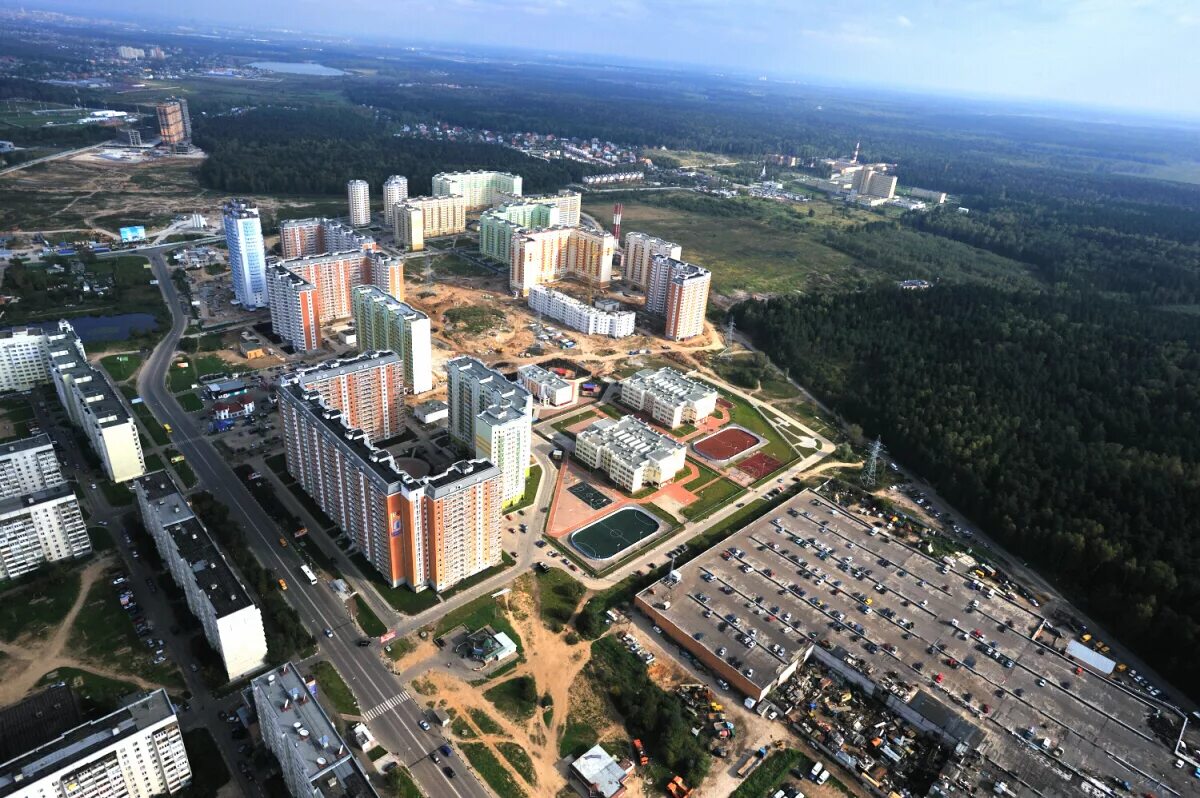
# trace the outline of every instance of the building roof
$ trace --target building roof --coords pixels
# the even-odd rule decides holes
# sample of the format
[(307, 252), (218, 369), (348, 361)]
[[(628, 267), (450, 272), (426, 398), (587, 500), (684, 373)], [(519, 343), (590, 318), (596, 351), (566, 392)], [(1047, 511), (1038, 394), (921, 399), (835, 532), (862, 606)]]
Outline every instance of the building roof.
[(159, 689), (96, 721), (78, 726), (14, 759), (0, 765), (0, 796), (6, 796), (22, 790), (31, 783), (124, 739), (134, 735), (174, 715), (174, 710), (164, 689)]
[(84, 718), (77, 696), (69, 685), (60, 682), (10, 706), (0, 709), (0, 762), (7, 761), (33, 748), (38, 747), (80, 724)]
[(222, 393), (230, 391), (236, 391), (245, 389), (246, 385), (244, 381), (240, 379), (232, 379), (211, 383), (205, 385), (205, 390), (211, 393)]
[(242, 395), (219, 401), (212, 406), (213, 411), (226, 411), (239, 412), (243, 410), (248, 406), (253, 406), (254, 402), (253, 398), (247, 395)]
[(659, 369), (642, 369), (619, 383), (623, 389), (627, 386), (649, 392), (660, 400), (680, 403), (685, 402), (697, 402), (716, 397), (717, 393), (716, 389), (700, 381), (691, 379), (673, 368), (663, 367)]
[(18, 515), (38, 505), (49, 502), (56, 502), (68, 497), (74, 498), (74, 494), (70, 484), (63, 482), (54, 486), (12, 497), (0, 499), (0, 518), (6, 518), (12, 515)]
[(280, 384), (294, 384), (303, 390), (311, 385), (366, 369), (394, 363), (402, 363), (402, 359), (395, 353), (387, 350), (364, 352), (354, 356), (324, 361), (318, 365), (300, 369), (283, 376)]
[(628, 774), (623, 767), (597, 743), (590, 749), (575, 759), (571, 764), (571, 769), (577, 777), (592, 788), (596, 794), (605, 798), (616, 796), (624, 787), (624, 781)]
[(536, 364), (527, 364), (519, 367), (517, 371), (520, 376), (548, 389), (556, 391), (570, 388), (570, 384), (558, 375)]
[(42, 433), (14, 441), (6, 442), (0, 446), (0, 459), (12, 454), (29, 450), (53, 446), (52, 441), (48, 434)]
[(598, 438), (598, 444), (611, 449), (620, 460), (627, 462), (659, 462), (674, 456), (684, 445), (656, 431), (634, 416), (625, 416), (618, 420), (607, 418), (598, 420), (579, 433), (579, 438)]

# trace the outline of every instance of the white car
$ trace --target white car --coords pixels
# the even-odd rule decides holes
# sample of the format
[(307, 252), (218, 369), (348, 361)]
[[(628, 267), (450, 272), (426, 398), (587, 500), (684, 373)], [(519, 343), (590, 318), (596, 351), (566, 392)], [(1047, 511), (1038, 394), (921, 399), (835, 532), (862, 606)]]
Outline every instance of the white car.
[(425, 731), (430, 731), (430, 724), (424, 720), (420, 720), (419, 723), (420, 728)]

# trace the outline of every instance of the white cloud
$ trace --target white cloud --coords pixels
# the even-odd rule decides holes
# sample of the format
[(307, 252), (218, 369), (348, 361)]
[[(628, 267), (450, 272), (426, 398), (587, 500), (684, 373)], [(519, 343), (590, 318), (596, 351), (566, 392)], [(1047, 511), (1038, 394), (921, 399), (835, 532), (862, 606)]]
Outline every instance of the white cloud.
[(907, 17), (903, 15), (899, 15), (896, 19), (896, 21), (901, 27), (905, 28), (909, 28), (913, 27), (913, 22)]

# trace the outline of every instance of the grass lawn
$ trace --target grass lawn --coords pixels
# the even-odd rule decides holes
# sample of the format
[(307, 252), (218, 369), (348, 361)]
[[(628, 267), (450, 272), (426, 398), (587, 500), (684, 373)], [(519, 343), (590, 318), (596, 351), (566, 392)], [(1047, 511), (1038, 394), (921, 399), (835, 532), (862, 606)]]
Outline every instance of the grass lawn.
[[(198, 355), (182, 354), (177, 357), (168, 374), (168, 386), (172, 393), (177, 393), (190, 389), (192, 385), (200, 382), (201, 378), (214, 375), (229, 373), (232, 367), (217, 355)], [(187, 363), (182, 368), (179, 363)]]
[(187, 412), (196, 412), (204, 409), (204, 402), (195, 393), (187, 392), (178, 395), (175, 397), (181, 408)]
[(196, 798), (215, 798), (219, 791), (230, 779), (230, 774), (223, 760), (214, 738), (208, 729), (201, 727), (183, 733), (183, 739), (189, 760), (192, 764), (193, 779), (187, 794)]
[(162, 470), (165, 466), (161, 457), (156, 453), (152, 453), (144, 455), (144, 460), (147, 473)]
[(473, 631), (490, 624), (494, 630), (505, 632), (512, 639), (519, 652), (523, 653), (522, 641), (505, 615), (498, 601), (489, 596), (482, 596), (446, 614), (442, 617), (435, 628), (435, 636), (440, 636), (460, 625), (465, 626)]
[(88, 527), (88, 534), (94, 552), (104, 552), (113, 550), (116, 546), (108, 528), (99, 526)]
[(607, 404), (598, 404), (596, 407), (611, 418), (619, 420), (625, 416), (631, 414), (629, 410), (623, 409), (615, 405)]
[(371, 585), (385, 600), (396, 611), (406, 615), (416, 615), (436, 605), (439, 601), (437, 594), (430, 589), (418, 593), (404, 586), (394, 588), (384, 582), (376, 568), (360, 554), (355, 554), (351, 558), (366, 578), (370, 580)]
[(568, 428), (588, 419), (594, 418), (596, 415), (595, 411), (590, 408), (583, 412), (574, 414), (552, 424), (552, 428), (561, 433), (565, 433)]
[(358, 715), (360, 711), (357, 701), (336, 669), (331, 663), (324, 661), (318, 661), (312, 668), (313, 674), (317, 681), (319, 688), (338, 712), (347, 715)]
[(115, 507), (123, 507), (133, 504), (134, 498), (132, 493), (125, 483), (113, 483), (103, 478), (99, 484), (100, 488), (109, 504)]
[[(467, 277), (494, 276), (492, 272), (456, 255), (443, 255), (436, 258), (433, 263), (434, 274), (448, 274)], [(411, 274), (416, 275), (425, 273), (423, 261), (419, 266), (414, 265)]]
[(504, 313), (497, 308), (481, 305), (473, 305), (462, 307), (455, 307), (448, 310), (443, 314), (447, 325), (454, 325), (449, 331), (473, 335), (479, 335), (489, 332), (504, 322)]
[(460, 582), (453, 587), (441, 594), (443, 598), (448, 598), (470, 589), (513, 566), (515, 562), (507, 552), (502, 552), (502, 563), (484, 570)]
[(500, 798), (524, 798), (527, 794), (518, 784), (509, 771), (505, 768), (488, 747), (481, 743), (462, 743), (460, 747), (463, 753), (476, 771)]
[[(117, 672), (132, 674), (167, 687), (183, 687), (183, 682), (174, 664), (168, 661), (156, 665), (152, 661), (152, 653), (135, 632), (131, 615), (122, 609), (117, 598), (117, 592), (106, 576), (95, 583), (88, 593), (72, 627), (70, 649), (74, 655), (88, 661), (93, 661)], [(165, 631), (155, 629), (155, 635)]]
[(571, 713), (568, 718), (564, 728), (562, 737), (559, 742), (559, 751), (560, 757), (577, 756), (585, 752), (597, 743), (599, 739), (593, 723), (584, 720)]
[(292, 480), (286, 469), (286, 457), (283, 453), (279, 453), (266, 458), (264, 462), (270, 468), (286, 482)]
[(741, 397), (721, 391), (721, 396), (733, 405), (729, 410), (731, 422), (759, 435), (767, 440), (767, 445), (757, 451), (774, 458), (782, 464), (790, 463), (796, 456), (795, 452), (758, 410)]
[(91, 710), (99, 714), (110, 712), (120, 707), (122, 703), (122, 699), (131, 694), (139, 692), (139, 688), (136, 684), (97, 675), (85, 670), (69, 667), (61, 667), (44, 675), (38, 682), (39, 686), (50, 685), (62, 680), (72, 687), (83, 700), (85, 711)]
[(472, 707), (468, 709), (468, 714), (481, 733), (495, 735), (505, 735), (502, 727), (489, 715), (484, 710)]
[(392, 661), (398, 661), (408, 654), (414, 651), (416, 646), (408, 637), (403, 638), (396, 638), (386, 644), (385, 648), (385, 652)]
[(67, 613), (78, 595), (80, 588), (79, 572), (48, 568), (0, 595), (0, 640), (10, 642), (26, 634), (40, 639), (48, 636)]
[(192, 488), (197, 484), (198, 479), (190, 465), (185, 460), (170, 464), (173, 469), (186, 488)]
[(358, 624), (365, 634), (371, 637), (379, 637), (387, 632), (387, 628), (361, 596), (355, 594), (354, 601)]
[(385, 787), (393, 798), (423, 798), (423, 795), (413, 779), (409, 771), (404, 766), (397, 766), (384, 776)]
[(505, 508), (504, 512), (507, 513), (516, 511), (532, 505), (536, 497), (542, 476), (542, 470), (541, 466), (536, 464), (531, 467), (525, 483), (524, 492), (521, 498), (511, 507)]
[(586, 590), (584, 586), (565, 571), (559, 568), (552, 568), (546, 572), (538, 573), (537, 578), (540, 594), (539, 610), (543, 621), (553, 629), (556, 624), (560, 626), (569, 621)]
[(533, 785), (538, 784), (532, 761), (527, 751), (515, 742), (499, 742), (494, 745), (501, 754), (526, 781)]
[(711, 483), (697, 494), (697, 500), (683, 508), (681, 512), (686, 519), (693, 520), (706, 516), (729, 501), (745, 492), (742, 487), (727, 479), (722, 479), (714, 483)]
[(115, 354), (101, 358), (100, 363), (115, 382), (122, 382), (132, 377), (142, 362), (141, 356), (136, 354)]
[(147, 432), (156, 445), (163, 446), (169, 444), (170, 440), (170, 436), (161, 425), (147, 406), (143, 402), (133, 405), (134, 412), (142, 423)]
[(772, 752), (731, 795), (731, 798), (760, 798), (771, 794), (777, 790), (788, 776), (789, 771), (796, 766), (804, 770), (810, 769), (813, 761), (799, 751), (792, 749)]
[(667, 523), (672, 527), (679, 526), (679, 520), (671, 513), (651, 501), (638, 505), (648, 511)]
[(698, 475), (682, 486), (689, 491), (694, 491), (704, 485), (721, 477), (718, 473), (698, 461), (692, 460), (688, 460), (690, 464), (698, 468)]
[(486, 690), (483, 695), (497, 707), (504, 715), (517, 722), (526, 722), (532, 717), (538, 706), (536, 686), (532, 676), (519, 676), (500, 683)]

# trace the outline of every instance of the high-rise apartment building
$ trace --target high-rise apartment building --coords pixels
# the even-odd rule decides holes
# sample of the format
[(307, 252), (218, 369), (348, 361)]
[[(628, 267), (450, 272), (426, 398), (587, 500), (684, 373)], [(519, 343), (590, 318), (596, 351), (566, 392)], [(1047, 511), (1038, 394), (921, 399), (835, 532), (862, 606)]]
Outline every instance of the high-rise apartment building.
[(666, 321), (665, 336), (671, 340), (683, 340), (703, 333), (711, 281), (711, 273), (702, 267), (672, 258), (656, 255), (652, 259), (646, 294), (645, 310), (649, 313), (664, 316)]
[(353, 313), (352, 290), (363, 285), (371, 285), (392, 296), (404, 297), (404, 265), (401, 259), (373, 251), (352, 250), (299, 257), (272, 263), (268, 270), (268, 293), (273, 331), (298, 351), (311, 351), (320, 347), (322, 338), (321, 328), (339, 320), (350, 318)]
[(383, 198), (385, 226), (389, 229), (394, 228), (394, 207), (408, 198), (408, 182), (406, 177), (399, 175), (392, 175), (383, 184)]
[(0, 499), (6, 499), (57, 486), (65, 481), (62, 475), (53, 443), (48, 435), (41, 434), (0, 445)]
[(537, 314), (547, 316), (571, 328), (590, 335), (603, 335), (615, 338), (625, 337), (634, 334), (636, 317), (633, 311), (602, 311), (586, 304), (568, 295), (538, 284), (529, 290), (528, 298), (529, 308)]
[(380, 248), (375, 239), (338, 220), (320, 217), (316, 218), (281, 220), (279, 226), (281, 257), (285, 259), (336, 252), (359, 250), (366, 252), (378, 252)]
[(27, 391), (38, 385), (52, 382), (50, 356), (50, 347), (60, 345), (66, 339), (75, 346), (80, 357), (86, 356), (83, 348), (68, 322), (60, 322), (58, 327), (14, 327), (0, 330), (0, 391)]
[(268, 302), (266, 279), (266, 259), (259, 211), (245, 200), (235, 199), (224, 203), (222, 217), (235, 298), (244, 307), (251, 310), (267, 306)]
[(519, 232), (563, 226), (558, 209), (553, 204), (545, 203), (525, 202), (519, 199), (484, 212), (480, 219), (480, 251), (482, 255), (505, 264), (511, 264), (513, 236)]
[(366, 180), (353, 179), (347, 182), (348, 211), (349, 223), (353, 226), (358, 227), (367, 225), (370, 221), (370, 193), (369, 184)]
[(426, 314), (394, 298), (375, 286), (359, 286), (353, 290), (353, 313), (359, 350), (363, 352), (391, 350), (403, 360), (405, 385), (411, 394), (424, 393), (433, 389), (431, 330), (430, 319)]
[(473, 357), (459, 356), (446, 362), (449, 415), (449, 430), (453, 438), (462, 444), (473, 448), (476, 457), (487, 458), (502, 471), (502, 499), (506, 506), (522, 498), (530, 466), (532, 426), (534, 400), (528, 389), (509, 381), (499, 372), (489, 368)]
[(57, 395), (70, 420), (83, 431), (93, 450), (99, 457), (108, 478), (115, 482), (123, 482), (145, 474), (145, 463), (139, 434), (132, 415), (120, 395), (109, 382), (106, 375), (87, 361), (77, 337), (68, 322), (60, 322), (60, 333), (49, 347), (50, 371)]
[(617, 420), (606, 418), (596, 421), (577, 435), (575, 453), (579, 460), (589, 467), (604, 471), (612, 481), (631, 493), (636, 493), (647, 485), (660, 485), (669, 481), (686, 465), (686, 447), (672, 438), (657, 432), (634, 416), (625, 416)]
[(533, 286), (555, 282), (568, 276), (596, 286), (606, 286), (611, 280), (612, 257), (616, 242), (612, 235), (604, 231), (593, 231), (580, 228), (553, 227), (534, 231), (520, 230), (513, 235), (510, 271), (510, 289), (525, 295)]
[(267, 647), (261, 614), (208, 530), (192, 512), (188, 503), (166, 472), (159, 471), (134, 481), (133, 486), (144, 526), (154, 541), (160, 557), (176, 584), (183, 592), (189, 609), (201, 625), (209, 643), (222, 660), (229, 680), (234, 680), (262, 668), (267, 661)]
[(252, 680), (250, 685), (263, 742), (278, 760), (283, 781), (293, 798), (377, 798), (377, 794), (352, 752), (339, 734), (339, 724), (328, 718), (315, 697), (315, 679), (305, 679), (294, 663), (288, 663)]
[(852, 189), (862, 195), (890, 199), (894, 197), (897, 184), (897, 177), (876, 169), (868, 167), (864, 167), (853, 174), (851, 185)]
[(501, 562), (502, 472), (487, 460), (459, 461), (443, 472), (427, 476), (413, 476), (400, 468), (390, 453), (373, 446), (365, 432), (354, 428), (342, 411), (324, 402), (316, 390), (308, 390), (297, 381), (285, 381), (279, 391), (281, 424), (288, 470), (325, 513), (336, 521), (363, 554), (392, 586), (407, 585), (418, 591), (428, 588), (441, 591)]
[(646, 289), (653, 257), (659, 255), (677, 260), (681, 258), (681, 245), (639, 232), (627, 232), (622, 264), (623, 279), (626, 283)]
[(6, 798), (149, 798), (177, 793), (192, 783), (192, 773), (177, 716), (165, 690), (159, 689), (97, 720), (74, 728), (20, 756), (0, 764), (0, 794)]
[(412, 251), (423, 251), (425, 239), (461, 233), (466, 230), (466, 204), (461, 194), (429, 197), (411, 197), (394, 207), (394, 236), (397, 245)]
[(176, 98), (170, 98), (156, 104), (156, 112), (162, 143), (173, 149), (185, 149), (190, 145), (192, 134), (190, 116), (186, 99)]
[(34, 571), (43, 563), (83, 557), (91, 553), (91, 544), (76, 496), (70, 486), (63, 481), (53, 486), (0, 499), (0, 579), (16, 578)]
[(569, 226), (578, 226), (580, 222), (582, 201), (582, 196), (579, 192), (563, 189), (554, 194), (516, 195), (501, 195), (497, 196), (497, 202), (502, 204), (512, 202), (526, 203), (547, 205), (556, 209), (558, 213), (558, 224)]
[(516, 174), (492, 171), (469, 171), (465, 172), (439, 173), (432, 178), (432, 193), (435, 197), (455, 195), (463, 196), (467, 210), (477, 210), (497, 204), (502, 195), (511, 195), (520, 196), (522, 192), (522, 178)]
[(315, 394), (325, 406), (340, 411), (346, 424), (363, 432), (370, 443), (398, 435), (402, 430), (404, 381), (403, 363), (395, 352), (367, 352), (356, 356), (327, 361), (319, 365), (296, 370), (280, 378), (280, 385), (295, 385), (302, 395)]

